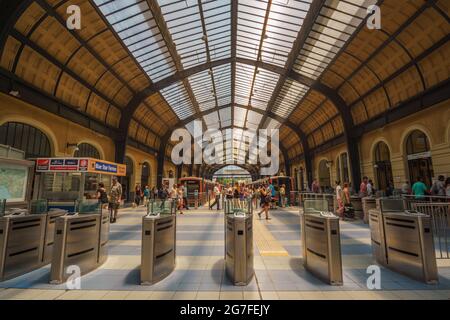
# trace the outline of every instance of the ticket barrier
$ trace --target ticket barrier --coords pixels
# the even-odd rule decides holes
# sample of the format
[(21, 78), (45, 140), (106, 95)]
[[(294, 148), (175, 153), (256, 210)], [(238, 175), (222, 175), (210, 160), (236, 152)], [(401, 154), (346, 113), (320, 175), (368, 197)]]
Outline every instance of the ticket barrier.
[(376, 207), (376, 198), (374, 197), (366, 197), (362, 198), (363, 219), (364, 223), (368, 224), (369, 222), (369, 210), (371, 209), (375, 209)]
[[(72, 215), (68, 215), (56, 218), (55, 226), (54, 245), (51, 268), (50, 283), (55, 284), (59, 284), (65, 282), (72, 272), (68, 267), (75, 266), (79, 268), (81, 276), (97, 268), (106, 261), (108, 256), (107, 245), (109, 237), (109, 212), (102, 210), (99, 204), (81, 202), (77, 204), (78, 213)], [(91, 210), (89, 213), (85, 210)]]
[(176, 216), (175, 211), (176, 205), (174, 201), (167, 201), (162, 205), (159, 201), (149, 204), (149, 212), (143, 219), (141, 257), (141, 268), (140, 277), (141, 285), (151, 285), (165, 278), (175, 269), (176, 259)]
[(405, 211), (401, 199), (387, 199), (381, 198), (377, 200), (377, 209), (373, 209), (369, 210), (369, 221), (371, 232), (372, 253), (377, 262), (386, 267), (422, 282), (433, 284), (438, 282), (438, 273), (433, 238), (431, 223), (431, 217), (424, 214), (413, 211)]
[(303, 263), (306, 269), (328, 284), (333, 285), (342, 285), (343, 281), (342, 260), (340, 238), (339, 217), (329, 212), (323, 212), (310, 210), (306, 213), (300, 213), (301, 225), (301, 233), (303, 256)]
[(53, 244), (54, 221), (56, 217), (65, 215), (68, 212), (61, 210), (52, 210), (47, 213), (47, 207), (43, 207), (41, 211), (35, 211), (32, 202), (29, 210), (24, 209), (16, 210), (12, 209), (5, 213), (6, 215), (0, 217), (0, 281), (10, 279), (21, 275), (39, 268), (49, 263), (52, 254)]
[(249, 284), (254, 275), (254, 262), (253, 239), (253, 215), (243, 212), (237, 212), (230, 214), (226, 214), (225, 250), (226, 253), (225, 258), (226, 274), (235, 286), (244, 286)]
[[(385, 228), (384, 221), (383, 212), (404, 212), (404, 204), (402, 199), (388, 198), (378, 198), (374, 199), (375, 209), (368, 209), (369, 218), (369, 222), (371, 234), (371, 239), (372, 253), (377, 262), (383, 266), (387, 266), (387, 255), (385, 235)], [(368, 202), (368, 206), (373, 206), (372, 200), (367, 200), (368, 198), (363, 198)]]

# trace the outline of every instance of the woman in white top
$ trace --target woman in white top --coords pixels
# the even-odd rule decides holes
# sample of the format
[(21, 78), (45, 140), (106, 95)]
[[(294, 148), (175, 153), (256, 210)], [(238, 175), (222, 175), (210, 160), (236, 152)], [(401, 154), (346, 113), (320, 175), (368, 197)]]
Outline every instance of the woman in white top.
[(341, 186), (340, 185), (340, 181), (335, 181), (336, 187), (336, 198), (338, 207), (337, 210), (337, 214), (341, 217), (345, 216), (344, 215), (344, 208), (343, 195), (343, 191)]

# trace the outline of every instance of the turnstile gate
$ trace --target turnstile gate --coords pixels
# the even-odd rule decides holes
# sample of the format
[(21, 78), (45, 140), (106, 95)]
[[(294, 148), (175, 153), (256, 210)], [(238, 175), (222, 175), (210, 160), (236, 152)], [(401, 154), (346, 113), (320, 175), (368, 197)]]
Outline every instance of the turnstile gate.
[(391, 199), (381, 198), (377, 200), (377, 209), (373, 209), (369, 210), (369, 221), (371, 233), (371, 242), (373, 255), (377, 262), (386, 267), (420, 281), (432, 284), (438, 282), (438, 275), (430, 216), (420, 213), (404, 210), (404, 205), (402, 199)]
[(226, 274), (233, 283), (234, 285), (243, 286), (249, 284), (253, 277), (254, 273), (253, 231), (253, 215), (245, 213), (243, 214), (226, 214), (225, 223), (225, 256)]
[(386, 244), (387, 262), (388, 267), (398, 272), (429, 284), (434, 284), (438, 282), (438, 273), (431, 224), (431, 217), (424, 214), (410, 214), (403, 212), (388, 212), (382, 213), (384, 217), (384, 224)]
[(150, 285), (161, 280), (170, 274), (175, 269), (176, 253), (176, 214), (160, 214), (158, 215), (148, 215), (143, 218), (142, 239), (140, 280), (142, 285)]
[(21, 216), (5, 216), (0, 219), (0, 274), (1, 280), (9, 279), (34, 270), (42, 265), (43, 249), (45, 237), (45, 233), (46, 215), (23, 215)]
[(368, 224), (369, 222), (369, 210), (377, 208), (376, 207), (376, 198), (374, 197), (365, 197), (361, 199), (362, 202), (363, 218), (364, 223)]
[(342, 263), (340, 237), (339, 218), (330, 213), (323, 213), (318, 212), (314, 213), (300, 214), (301, 220), (301, 233), (303, 256), (303, 262), (306, 269), (324, 281), (332, 285), (343, 285), (343, 280)]
[(67, 211), (59, 209), (55, 209), (47, 212), (46, 223), (45, 240), (44, 244), (43, 253), (43, 261), (45, 265), (51, 263), (54, 245), (56, 219), (67, 214)]
[(61, 210), (54, 210), (35, 214), (30, 214), (26, 212), (19, 215), (7, 215), (0, 218), (0, 281), (16, 277), (50, 263), (53, 248), (54, 222), (55, 218), (66, 214), (68, 212)]
[(68, 266), (75, 266), (79, 268), (82, 276), (83, 275), (97, 268), (107, 260), (107, 247), (109, 228), (109, 214), (107, 211), (99, 213), (71, 215), (56, 218), (54, 245), (52, 259), (50, 282), (54, 284), (64, 283), (70, 275), (67, 271)]

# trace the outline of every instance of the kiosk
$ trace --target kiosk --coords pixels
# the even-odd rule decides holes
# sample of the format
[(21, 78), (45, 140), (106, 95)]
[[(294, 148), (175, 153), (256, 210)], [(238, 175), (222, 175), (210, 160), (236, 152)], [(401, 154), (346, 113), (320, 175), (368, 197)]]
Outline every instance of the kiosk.
[(75, 212), (75, 207), (76, 201), (84, 200), (95, 199), (99, 183), (103, 182), (107, 191), (109, 191), (112, 176), (126, 176), (126, 165), (114, 163), (96, 159), (88, 158), (40, 158), (36, 160), (36, 180), (35, 184), (39, 190), (36, 197), (49, 200), (49, 208), (59, 208), (64, 209), (70, 212)]

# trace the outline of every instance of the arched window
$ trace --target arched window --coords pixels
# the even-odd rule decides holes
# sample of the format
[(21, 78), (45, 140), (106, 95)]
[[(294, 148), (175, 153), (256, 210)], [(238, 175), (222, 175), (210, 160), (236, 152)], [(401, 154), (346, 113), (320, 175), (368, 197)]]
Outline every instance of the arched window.
[(18, 149), (25, 151), (25, 158), (51, 157), (51, 146), (48, 137), (40, 130), (32, 126), (23, 123), (15, 122), (8, 122), (0, 126), (0, 143)]
[(336, 166), (336, 180), (337, 180), (343, 183), (346, 182), (350, 182), (349, 175), (348, 157), (346, 151), (338, 156)]
[(422, 131), (418, 130), (413, 130), (415, 131), (411, 132), (407, 139), (406, 145), (406, 149), (407, 155), (409, 155), (421, 153), (429, 151), (429, 145), (427, 136)]
[(375, 148), (374, 153), (374, 165), (376, 173), (378, 188), (381, 190), (386, 190), (390, 182), (392, 182), (392, 171), (390, 159), (390, 152), (388, 146), (383, 142), (378, 142)]
[(101, 159), (100, 153), (97, 148), (92, 145), (88, 143), (82, 143), (78, 145), (78, 150), (74, 152), (74, 157), (86, 157), (98, 159)]
[(331, 186), (331, 182), (330, 173), (329, 169), (327, 165), (327, 160), (324, 159), (319, 162), (319, 170), (318, 174), (319, 178), (319, 183), (322, 188), (332, 187)]
[(419, 130), (413, 130), (409, 135), (406, 141), (406, 153), (408, 165), (410, 181), (411, 185), (421, 177), (424, 183), (429, 187), (430, 187), (432, 183), (433, 171), (432, 161), (430, 149), (430, 145), (426, 134)]
[(141, 183), (141, 188), (143, 188), (147, 185), (149, 184), (150, 174), (150, 166), (148, 162), (144, 162), (142, 165)]

